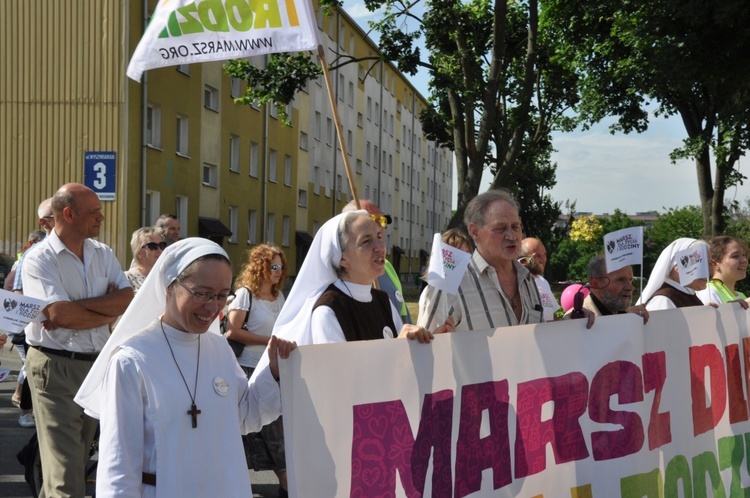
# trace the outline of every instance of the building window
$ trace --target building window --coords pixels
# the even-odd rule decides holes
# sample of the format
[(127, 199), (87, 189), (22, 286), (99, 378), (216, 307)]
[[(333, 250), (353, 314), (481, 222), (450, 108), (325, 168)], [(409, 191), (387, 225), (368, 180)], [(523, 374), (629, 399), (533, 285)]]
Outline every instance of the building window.
[(353, 145), (353, 132), (349, 129), (347, 132), (347, 141), (348, 155), (352, 155)]
[(365, 160), (366, 164), (370, 165), (371, 163), (371, 144), (368, 140), (368, 142), (366, 142), (366, 147)]
[(176, 66), (177, 71), (187, 76), (190, 76), (190, 65), (188, 64), (181, 64)]
[(345, 98), (345, 79), (343, 75), (339, 75), (338, 97), (341, 102), (344, 102)]
[(183, 156), (189, 156), (189, 121), (187, 117), (179, 114), (177, 115), (176, 130), (176, 152)]
[(300, 132), (300, 148), (304, 150), (308, 150), (308, 134), (304, 132)]
[(330, 198), (331, 197), (332, 189), (332, 180), (331, 173), (330, 171), (326, 171), (325, 176), (325, 196)]
[(288, 155), (285, 155), (284, 160), (284, 184), (288, 186), (292, 186), (292, 157)]
[(336, 186), (336, 195), (337, 201), (341, 201), (342, 199), (342, 186), (343, 182), (342, 175), (337, 175), (336, 178), (337, 185)]
[(363, 126), (363, 117), (362, 113), (358, 113), (357, 116), (357, 126), (360, 128), (364, 127)]
[(371, 97), (367, 97), (366, 115), (368, 120), (372, 120), (372, 99)]
[(235, 77), (231, 78), (231, 88), (230, 93), (232, 98), (235, 99), (241, 97), (241, 81), (243, 81), (239, 78)]
[(320, 167), (318, 166), (314, 166), (313, 180), (314, 186), (314, 194), (319, 195), (320, 181)]
[(314, 132), (314, 136), (315, 140), (320, 141), (321, 137), (322, 116), (320, 112), (316, 111), (315, 113), (314, 120), (314, 126), (315, 124)]
[(240, 136), (230, 135), (230, 163), (229, 167), (230, 171), (235, 172), (239, 172), (240, 168)]
[(380, 124), (380, 108), (379, 103), (376, 102), (375, 105), (375, 114), (374, 118), (375, 120), (375, 124)]
[(258, 178), (259, 176), (259, 144), (251, 142), (250, 149), (250, 168), (249, 173), (251, 177)]
[[(178, 219), (183, 220), (188, 220), (188, 196), (176, 195), (175, 198), (175, 208), (174, 212)], [(188, 234), (187, 229), (189, 223), (185, 222), (180, 224), (180, 238), (186, 238)]]
[(267, 221), (266, 240), (271, 243), (275, 243), (275, 213), (268, 213), (267, 217)]
[(202, 173), (202, 181), (203, 185), (216, 188), (217, 186), (217, 166), (209, 163), (204, 163)]
[(348, 85), (348, 105), (351, 107), (355, 106), (354, 105), (354, 86), (353, 82), (349, 82)]
[(356, 162), (356, 173), (357, 173), (361, 175), (362, 173), (363, 166), (362, 161), (361, 159), (357, 159)]
[(276, 105), (275, 102), (268, 103), (269, 107), (269, 114), (272, 118), (277, 119), (278, 119), (278, 110)]
[(277, 152), (272, 149), (269, 152), (269, 181), (273, 182), (277, 182)]
[(146, 141), (147, 145), (157, 148), (161, 148), (161, 109), (160, 107), (149, 104), (146, 111)]
[(290, 247), (290, 236), (291, 220), (290, 216), (283, 216), (282, 221), (282, 247)]
[(306, 208), (307, 206), (307, 191), (305, 190), (301, 190), (301, 188), (298, 192), (298, 206), (301, 207)]
[(330, 146), (333, 142), (333, 123), (331, 118), (327, 118), (326, 129), (326, 143)]
[(232, 233), (229, 237), (228, 242), (237, 244), (238, 238), (238, 206), (229, 206), (229, 228)]
[(219, 90), (208, 85), (205, 85), (204, 90), (204, 106), (209, 109), (218, 112), (219, 110)]
[(249, 210), (248, 215), (248, 244), (257, 244), (257, 210)]
[(145, 222), (147, 226), (153, 226), (160, 215), (160, 192), (151, 190), (146, 190), (146, 205)]

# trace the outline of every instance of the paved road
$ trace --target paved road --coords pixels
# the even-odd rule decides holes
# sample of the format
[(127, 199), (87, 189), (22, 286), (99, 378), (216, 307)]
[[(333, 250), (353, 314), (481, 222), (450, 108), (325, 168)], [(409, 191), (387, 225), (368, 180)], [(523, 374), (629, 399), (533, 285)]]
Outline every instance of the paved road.
[[(0, 369), (11, 369), (12, 373), (6, 380), (0, 383), (0, 498), (22, 498), (31, 497), (31, 491), (24, 478), (23, 468), (16, 459), (16, 454), (28, 441), (35, 430), (21, 428), (17, 422), (20, 411), (12, 405), (11, 398), (16, 386), (17, 374), (21, 366), (20, 358), (15, 350), (10, 351), (10, 341), (0, 352)], [(261, 472), (249, 471), (254, 493), (252, 497), (263, 498), (277, 498), (278, 485), (275, 475), (271, 471)]]

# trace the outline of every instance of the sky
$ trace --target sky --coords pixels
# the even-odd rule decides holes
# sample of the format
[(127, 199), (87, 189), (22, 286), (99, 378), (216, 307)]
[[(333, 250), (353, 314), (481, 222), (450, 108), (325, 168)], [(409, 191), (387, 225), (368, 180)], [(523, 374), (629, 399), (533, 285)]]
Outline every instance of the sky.
[[(670, 152), (681, 145), (686, 133), (680, 117), (662, 118), (653, 117), (647, 132), (611, 135), (609, 129), (612, 119), (595, 125), (587, 131), (579, 130), (568, 133), (554, 133), (552, 162), (557, 163), (557, 183), (550, 193), (555, 201), (576, 201), (576, 212), (611, 213), (616, 209), (632, 215), (638, 212), (651, 211), (663, 212), (667, 209), (700, 204), (695, 166), (693, 160), (682, 160), (672, 165), (669, 156)], [(366, 21), (374, 19), (360, 0), (344, 0), (344, 10), (366, 30), (370, 29)], [(726, 193), (726, 200), (738, 200), (743, 206), (750, 195), (750, 181), (741, 186), (729, 189)], [(425, 98), (429, 96), (427, 73), (421, 72), (409, 79)], [(740, 162), (740, 171), (750, 178), (750, 161), (743, 157)], [(487, 189), (491, 180), (489, 173), (484, 173), (479, 192)], [(457, 185), (454, 174), (454, 209), (456, 204)]]

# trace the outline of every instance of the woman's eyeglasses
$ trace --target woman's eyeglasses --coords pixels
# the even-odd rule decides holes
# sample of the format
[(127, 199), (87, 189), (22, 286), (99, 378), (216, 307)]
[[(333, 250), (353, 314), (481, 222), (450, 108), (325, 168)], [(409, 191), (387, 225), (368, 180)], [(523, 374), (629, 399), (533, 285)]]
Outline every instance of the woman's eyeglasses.
[(216, 294), (196, 291), (188, 287), (179, 280), (175, 280), (175, 284), (176, 283), (185, 289), (192, 294), (194, 301), (202, 304), (206, 304), (212, 302), (215, 298), (219, 304), (222, 305), (226, 302), (228, 298), (228, 294)]
[(142, 248), (145, 248), (150, 251), (162, 250), (162, 251), (166, 249), (167, 245), (167, 243), (162, 241), (158, 243), (154, 242), (150, 242), (143, 245)]
[(273, 271), (279, 271), (283, 270), (283, 264), (271, 264), (270, 266), (270, 270)]

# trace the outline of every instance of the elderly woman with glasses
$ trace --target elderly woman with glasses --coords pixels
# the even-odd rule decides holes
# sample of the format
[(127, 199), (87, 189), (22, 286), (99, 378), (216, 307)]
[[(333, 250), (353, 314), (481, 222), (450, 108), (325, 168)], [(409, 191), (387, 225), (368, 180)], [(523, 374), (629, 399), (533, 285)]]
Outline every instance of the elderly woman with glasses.
[(133, 255), (133, 263), (130, 269), (124, 273), (131, 284), (134, 293), (137, 293), (146, 278), (167, 245), (163, 238), (163, 230), (150, 227), (145, 227), (137, 229), (133, 234), (131, 240), (131, 247)]
[[(251, 249), (248, 253), (248, 260), (235, 283), (235, 297), (229, 306), (226, 338), (246, 344), (244, 350), (236, 359), (248, 377), (252, 374), (270, 340), (275, 322), (284, 304), (284, 296), (282, 291), (287, 274), (286, 260), (283, 251), (275, 245), (263, 244)], [(279, 496), (285, 496), (287, 487), (282, 418), (278, 419), (263, 428), (259, 433), (248, 434), (246, 440), (246, 450), (248, 462), (256, 471), (273, 470), (279, 479), (280, 487)]]
[(208, 496), (245, 498), (252, 495), (240, 434), (259, 429), (277, 417), (280, 405), (278, 358), (287, 358), (295, 343), (272, 338), (269, 342), (269, 367), (264, 385), (248, 381), (226, 340), (218, 334), (218, 315), (227, 301), (232, 279), (231, 263), (220, 246), (206, 239), (188, 238), (169, 246), (159, 260), (96, 361), (76, 397), (76, 401), (91, 415), (100, 419), (101, 426), (95, 495), (102, 497), (137, 496)]

